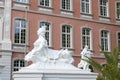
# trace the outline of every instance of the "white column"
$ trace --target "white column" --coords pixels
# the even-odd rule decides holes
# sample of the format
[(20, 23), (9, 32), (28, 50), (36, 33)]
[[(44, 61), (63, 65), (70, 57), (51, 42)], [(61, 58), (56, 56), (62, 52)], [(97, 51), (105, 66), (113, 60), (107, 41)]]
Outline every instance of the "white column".
[(4, 24), (3, 35), (4, 33), (3, 38), (2, 45), (2, 49), (7, 50), (11, 50), (11, 45), (10, 34), (11, 30), (10, 32), (11, 28), (11, 3), (12, 5), (11, 0), (5, 0), (4, 11), (4, 19), (3, 20)]
[(4, 15), (4, 39), (5, 39), (9, 40), (10, 38), (10, 33), (11, 19), (11, 0), (5, 0), (5, 4)]
[(0, 44), (2, 40), (2, 36), (3, 26), (3, 19), (4, 18), (0, 17)]
[(11, 33), (10, 34), (11, 30), (11, 5), (12, 3), (11, 2), (13, 1), (9, 0), (4, 0), (5, 4), (4, 5), (4, 10), (3, 23), (2, 36), (1, 47), (0, 51), (0, 55), (2, 55), (2, 57), (0, 59), (0, 64), (3, 64), (4, 66), (4, 68), (1, 74), (2, 78), (1, 76), (2, 80), (11, 80), (11, 60), (12, 50), (11, 46), (12, 46), (10, 37)]

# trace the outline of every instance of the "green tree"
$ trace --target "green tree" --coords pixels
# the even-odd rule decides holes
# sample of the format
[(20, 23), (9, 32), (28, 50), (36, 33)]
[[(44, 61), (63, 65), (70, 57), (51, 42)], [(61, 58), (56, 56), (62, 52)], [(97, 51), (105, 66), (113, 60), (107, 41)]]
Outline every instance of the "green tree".
[(106, 52), (102, 51), (103, 55), (104, 54), (106, 62), (106, 64), (107, 65), (103, 66), (99, 63), (93, 59), (92, 58), (88, 58), (88, 60), (84, 60), (91, 64), (94, 68), (100, 72), (100, 74), (97, 79), (98, 80), (120, 80), (120, 68), (118, 67), (119, 59), (120, 46), (118, 47), (116, 47), (113, 52)]

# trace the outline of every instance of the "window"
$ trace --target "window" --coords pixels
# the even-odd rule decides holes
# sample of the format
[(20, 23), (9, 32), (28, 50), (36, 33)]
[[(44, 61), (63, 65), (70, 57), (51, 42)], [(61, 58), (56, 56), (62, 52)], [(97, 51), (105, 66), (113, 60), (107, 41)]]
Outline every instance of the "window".
[(72, 27), (68, 25), (63, 25), (62, 28), (62, 47), (68, 48), (72, 48)]
[(108, 17), (108, 0), (100, 0), (100, 16)]
[(88, 28), (83, 28), (82, 31), (82, 48), (85, 48), (86, 44), (88, 47), (88, 49), (92, 49), (91, 44), (91, 38), (92, 40), (91, 35), (91, 30)]
[(14, 0), (17, 2), (27, 3), (27, 0)]
[(109, 51), (109, 32), (105, 30), (102, 30), (101, 33), (101, 47), (103, 51)]
[(71, 0), (62, 0), (62, 9), (65, 10), (70, 10), (68, 11), (72, 10), (72, 7)]
[(51, 27), (50, 23), (46, 22), (40, 22), (40, 27), (44, 25), (46, 25), (46, 32), (45, 37), (47, 41), (49, 47), (50, 45), (51, 47), (51, 29), (50, 25)]
[(120, 31), (118, 34), (118, 45), (120, 45)]
[(40, 0), (40, 5), (43, 6), (50, 7), (51, 5), (50, 4), (50, 0)]
[(15, 43), (20, 43), (25, 44), (26, 42), (26, 21), (23, 19), (16, 19), (15, 22), (15, 26), (14, 24), (15, 29), (15, 33), (14, 40)]
[(117, 2), (116, 4), (116, 8), (117, 10), (116, 9), (117, 13), (117, 19), (120, 19), (120, 2)]
[(14, 67), (13, 71), (17, 71), (23, 67), (25, 67), (25, 61), (21, 59), (16, 59), (18, 60), (14, 60)]
[(90, 14), (91, 12), (91, 7), (90, 0), (81, 0), (81, 7), (82, 13), (85, 13)]

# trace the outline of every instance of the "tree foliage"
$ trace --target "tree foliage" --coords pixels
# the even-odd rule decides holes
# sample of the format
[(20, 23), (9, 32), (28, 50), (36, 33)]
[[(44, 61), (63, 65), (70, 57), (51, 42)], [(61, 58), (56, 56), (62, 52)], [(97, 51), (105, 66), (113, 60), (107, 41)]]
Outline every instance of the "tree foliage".
[(103, 66), (99, 63), (93, 59), (91, 58), (87, 58), (89, 59), (84, 61), (86, 61), (92, 65), (95, 69), (99, 71), (101, 75), (98, 76), (97, 80), (120, 80), (120, 68), (118, 67), (119, 59), (120, 46), (118, 47), (116, 47), (113, 52), (108, 52), (110, 53), (102, 51), (102, 53), (103, 53), (105, 58), (106, 64), (107, 65)]

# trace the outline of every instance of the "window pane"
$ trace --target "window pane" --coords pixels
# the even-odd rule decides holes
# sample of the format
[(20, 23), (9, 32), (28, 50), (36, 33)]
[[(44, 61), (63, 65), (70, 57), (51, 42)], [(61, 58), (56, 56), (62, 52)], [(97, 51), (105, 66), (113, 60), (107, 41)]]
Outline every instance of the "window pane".
[(49, 7), (50, 5), (48, 4), (50, 4), (49, 0), (40, 0), (40, 5)]
[(62, 9), (69, 10), (70, 10), (70, 0), (62, 0)]
[(87, 45), (90, 50), (90, 37), (91, 33), (90, 35), (90, 29), (86, 28), (83, 28), (82, 31), (82, 48), (83, 48)]
[(120, 33), (118, 33), (118, 45), (120, 45)]
[(85, 13), (90, 13), (90, 1), (88, 0), (82, 0), (81, 3), (82, 3), (81, 8), (82, 6), (82, 12)]
[(15, 29), (14, 33), (15, 32), (14, 42), (17, 43), (23, 43), (24, 44), (26, 40), (26, 21), (22, 19), (16, 19), (15, 22), (15, 27), (14, 25)]
[(71, 46), (71, 26), (67, 25), (63, 25), (62, 28), (62, 47), (66, 47), (70, 48)]
[(25, 66), (25, 61), (23, 60), (21, 60), (17, 59), (19, 60), (14, 60), (14, 69), (12, 70), (17, 71), (21, 68)]
[(120, 19), (120, 2), (119, 2), (115, 5), (117, 5), (116, 8), (116, 12), (117, 10), (116, 15), (117, 13), (117, 18)]
[(108, 31), (101, 31), (101, 44), (102, 50), (107, 51), (108, 51)]
[(107, 0), (100, 0), (100, 15), (103, 16), (108, 16), (108, 4), (107, 6), (108, 2)]

